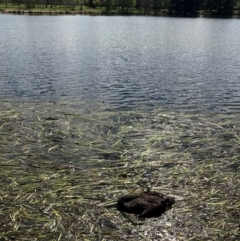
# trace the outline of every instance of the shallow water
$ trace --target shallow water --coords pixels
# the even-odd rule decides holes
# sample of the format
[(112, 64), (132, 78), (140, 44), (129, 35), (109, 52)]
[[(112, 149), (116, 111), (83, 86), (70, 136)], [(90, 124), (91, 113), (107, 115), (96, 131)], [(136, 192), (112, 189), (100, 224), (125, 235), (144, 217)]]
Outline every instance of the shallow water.
[(240, 57), (240, 21), (236, 19), (170, 18), (150, 17), (62, 16), (32, 16), (0, 15), (0, 93), (1, 99), (40, 100), (54, 101), (64, 98), (68, 101), (72, 99), (90, 102), (94, 105), (102, 102), (113, 109), (122, 110), (131, 109), (160, 108), (180, 111), (209, 112), (240, 112), (240, 73), (239, 69)]
[[(69, 234), (75, 239), (81, 237), (91, 240), (127, 240), (143, 240), (143, 238), (150, 240), (175, 240), (230, 240), (239, 240), (239, 173), (239, 161), (240, 157), (239, 144), (240, 129), (239, 114), (187, 114), (160, 110), (147, 111), (110, 111), (105, 108), (89, 107), (88, 103), (67, 101), (49, 102), (30, 102), (0, 101), (0, 188), (2, 192), (2, 211), (0, 215), (3, 224), (1, 237), (21, 237), (30, 239), (37, 234), (40, 240), (66, 240)], [(118, 197), (125, 194), (149, 188), (176, 197), (176, 205), (160, 218), (142, 221), (132, 220), (118, 212), (115, 206)], [(57, 225), (49, 225), (58, 216)], [(92, 232), (92, 226), (98, 227), (97, 231)], [(17, 216), (13, 218), (12, 213)]]

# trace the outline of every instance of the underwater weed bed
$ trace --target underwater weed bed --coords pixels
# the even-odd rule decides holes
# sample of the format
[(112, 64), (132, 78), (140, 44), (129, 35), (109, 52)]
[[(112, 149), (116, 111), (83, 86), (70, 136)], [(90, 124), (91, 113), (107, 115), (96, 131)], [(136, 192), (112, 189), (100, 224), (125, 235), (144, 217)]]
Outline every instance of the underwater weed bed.
[[(88, 108), (82, 103), (69, 103), (64, 101), (57, 103), (21, 103), (1, 101), (0, 107), (0, 240), (175, 240), (239, 240), (240, 198), (240, 169), (239, 165), (240, 149), (240, 115), (193, 115), (156, 110), (151, 112), (137, 111), (117, 112), (104, 108)], [(119, 213), (116, 208), (116, 199), (123, 194), (146, 190), (147, 188), (176, 197), (175, 206), (159, 218), (141, 220), (130, 214)]]

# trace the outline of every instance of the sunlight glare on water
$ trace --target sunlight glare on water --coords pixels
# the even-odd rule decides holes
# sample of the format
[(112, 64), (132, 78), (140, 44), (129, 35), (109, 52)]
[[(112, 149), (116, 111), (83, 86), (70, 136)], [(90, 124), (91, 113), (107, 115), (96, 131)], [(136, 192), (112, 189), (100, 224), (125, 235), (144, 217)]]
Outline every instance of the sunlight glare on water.
[(236, 19), (171, 18), (151, 17), (63, 16), (30, 16), (0, 15), (0, 75), (0, 98), (8, 98), (44, 100), (73, 99), (95, 102), (104, 101), (116, 109), (162, 108), (179, 111), (212, 112), (238, 112), (240, 108), (240, 73), (239, 69), (240, 57), (240, 37), (238, 33), (240, 26), (240, 21)]

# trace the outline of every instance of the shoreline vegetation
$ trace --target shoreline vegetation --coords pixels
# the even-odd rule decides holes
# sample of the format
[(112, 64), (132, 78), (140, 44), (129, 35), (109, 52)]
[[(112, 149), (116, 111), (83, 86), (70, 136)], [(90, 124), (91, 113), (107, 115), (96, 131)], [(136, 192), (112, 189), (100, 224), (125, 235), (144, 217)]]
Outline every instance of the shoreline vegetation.
[[(128, 4), (117, 3), (113, 4), (113, 0), (107, 0), (103, 2), (90, 0), (88, 1), (70, 1), (66, 4), (61, 4), (56, 1), (53, 3), (39, 4), (33, 0), (19, 3), (13, 1), (11, 2), (6, 1), (1, 3), (1, 0), (0, 1), (0, 13), (39, 15), (45, 14), (50, 15), (57, 15), (70, 14), (74, 15), (78, 14), (83, 15), (131, 15), (162, 16), (199, 17), (217, 17), (240, 18), (240, 0), (228, 0), (228, 5), (224, 4), (224, 0), (220, 1), (214, 0), (197, 0), (193, 1), (192, 5), (177, 5), (182, 2), (188, 2), (188, 0), (179, 1), (173, 0), (158, 0), (148, 1), (149, 4), (145, 5), (147, 0), (130, 0), (126, 1)], [(212, 4), (216, 1), (221, 5)], [(173, 4), (174, 1), (178, 3)]]
[[(166, 111), (159, 109), (151, 111), (114, 111), (108, 106), (96, 106), (90, 108), (89, 104), (79, 101), (72, 102), (64, 100), (57, 102), (25, 102), (0, 100), (0, 191), (0, 240), (34, 240), (38, 241), (61, 240), (73, 241), (80, 240), (104, 240), (135, 241), (146, 240), (179, 241), (202, 240), (234, 241), (239, 240), (240, 228), (239, 224), (240, 214), (240, 162), (239, 140), (240, 136), (240, 115), (224, 114), (191, 114)], [(134, 214), (120, 213), (116, 207), (117, 199), (123, 195), (145, 191), (149, 189), (174, 197), (176, 201), (172, 208), (158, 218), (138, 219)]]

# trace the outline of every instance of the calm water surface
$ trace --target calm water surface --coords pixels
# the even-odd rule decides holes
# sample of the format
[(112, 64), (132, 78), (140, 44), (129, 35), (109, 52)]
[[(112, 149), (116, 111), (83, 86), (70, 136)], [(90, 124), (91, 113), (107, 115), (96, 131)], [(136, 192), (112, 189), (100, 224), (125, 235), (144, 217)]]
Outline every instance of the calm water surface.
[(62, 98), (89, 101), (96, 103), (104, 102), (109, 104), (112, 108), (121, 109), (161, 108), (180, 111), (213, 112), (240, 112), (240, 20), (236, 19), (170, 18), (150, 17), (62, 16), (34, 16), (0, 15), (0, 99), (14, 98), (26, 100), (57, 100)]

